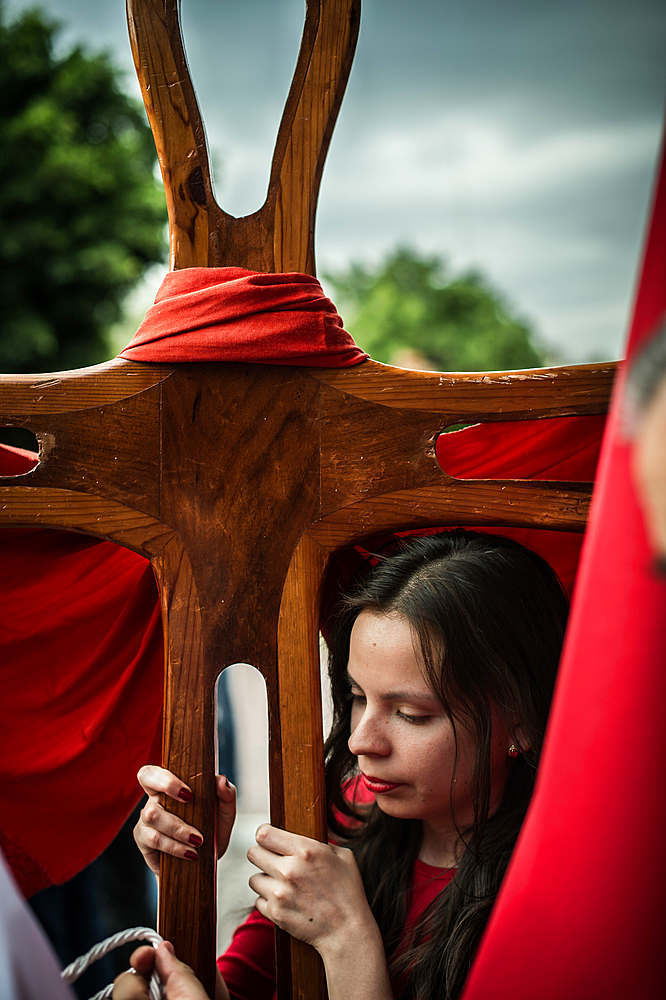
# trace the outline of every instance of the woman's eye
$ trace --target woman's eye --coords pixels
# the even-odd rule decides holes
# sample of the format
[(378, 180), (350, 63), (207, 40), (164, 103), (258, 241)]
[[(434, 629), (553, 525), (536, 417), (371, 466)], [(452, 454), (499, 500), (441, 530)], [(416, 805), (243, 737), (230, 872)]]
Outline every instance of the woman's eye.
[(426, 723), (431, 717), (427, 715), (411, 715), (399, 710), (397, 714), (402, 718), (409, 723), (413, 725), (421, 725)]

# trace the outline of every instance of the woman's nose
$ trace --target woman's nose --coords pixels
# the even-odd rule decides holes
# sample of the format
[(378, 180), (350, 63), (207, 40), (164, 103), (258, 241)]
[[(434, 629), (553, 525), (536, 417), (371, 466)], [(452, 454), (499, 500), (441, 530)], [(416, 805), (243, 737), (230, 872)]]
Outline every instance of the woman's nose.
[(358, 757), (372, 754), (386, 756), (390, 751), (390, 746), (387, 736), (385, 724), (366, 709), (361, 717), (357, 721), (352, 718), (352, 728), (348, 744), (350, 752)]

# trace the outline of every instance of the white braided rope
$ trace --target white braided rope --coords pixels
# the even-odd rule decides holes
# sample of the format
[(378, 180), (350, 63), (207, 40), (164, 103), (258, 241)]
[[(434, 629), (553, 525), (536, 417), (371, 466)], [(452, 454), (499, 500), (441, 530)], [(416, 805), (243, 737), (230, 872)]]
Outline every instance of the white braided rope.
[[(97, 944), (84, 955), (78, 958), (63, 970), (62, 977), (67, 983), (73, 983), (85, 972), (90, 965), (113, 950), (129, 942), (145, 940), (150, 942), (155, 948), (164, 940), (158, 932), (153, 929), (144, 927), (136, 927), (118, 933)], [(157, 972), (153, 972), (149, 985), (149, 992), (151, 1000), (163, 1000), (165, 993)], [(111, 984), (94, 995), (90, 1000), (109, 1000), (112, 996), (114, 986)]]

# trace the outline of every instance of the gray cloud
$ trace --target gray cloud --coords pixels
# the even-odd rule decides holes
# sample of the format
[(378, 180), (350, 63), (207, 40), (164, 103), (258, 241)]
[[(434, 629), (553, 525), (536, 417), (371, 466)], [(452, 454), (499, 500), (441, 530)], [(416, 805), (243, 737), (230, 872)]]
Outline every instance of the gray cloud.
[[(444, 0), (365, 0), (357, 58), (324, 175), (318, 220), (318, 254), (321, 270), (354, 259), (375, 259), (398, 241), (444, 254), (455, 267), (479, 266), (532, 320), (565, 360), (582, 360), (591, 355), (618, 356), (624, 336), (658, 146), (666, 86), (666, 12), (662, 0), (541, 0), (469, 0), (465, 4)], [(213, 153), (218, 199), (234, 215), (255, 210), (263, 200), (274, 139), (297, 52), (303, 14), (302, 0), (182, 0), (185, 39)], [(48, 0), (42, 6), (67, 23), (61, 42), (66, 46), (80, 40), (96, 48), (106, 47), (131, 71), (122, 0), (92, 4), (87, 0)], [(9, 13), (32, 4), (27, 0), (8, 0)]]

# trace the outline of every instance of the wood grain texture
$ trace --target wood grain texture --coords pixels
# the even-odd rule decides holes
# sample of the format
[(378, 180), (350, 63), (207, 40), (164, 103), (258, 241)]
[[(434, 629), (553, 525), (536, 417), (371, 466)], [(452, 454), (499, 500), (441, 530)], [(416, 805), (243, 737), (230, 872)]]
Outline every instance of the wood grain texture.
[(169, 216), (171, 268), (235, 265), (262, 271), (294, 271), (314, 273), (314, 224), (317, 198), (324, 161), (351, 67), (360, 17), (360, 0), (309, 0), (301, 47), (277, 138), (266, 199), (259, 211), (238, 219), (223, 210), (214, 200), (204, 128), (187, 67), (180, 26), (178, 0), (127, 0), (128, 20), (135, 65), (157, 148), (166, 191)]
[(443, 481), (443, 475), (435, 455), (435, 444), (438, 433), (446, 428), (448, 420), (437, 413), (388, 407), (322, 386), (320, 417), (321, 450), (323, 459), (321, 465), (321, 499), (320, 516), (365, 496), (408, 488), (435, 485)]
[[(319, 445), (318, 427), (319, 387), (303, 370), (236, 365), (186, 365), (177, 372), (163, 396), (162, 518), (176, 527), (190, 560), (200, 613), (202, 653), (199, 669), (202, 697), (211, 704), (215, 679), (222, 668), (234, 662), (249, 662), (260, 670), (266, 681), (269, 709), (273, 823), (284, 825), (284, 800), (280, 792), (283, 774), (278, 675), (277, 625), (283, 586), (302, 525), (310, 522), (317, 512)], [(201, 896), (175, 887), (170, 868), (164, 921), (188, 924), (213, 920), (213, 911), (203, 912)], [(167, 709), (165, 726), (172, 735), (168, 763), (172, 764), (176, 738), (186, 751), (194, 734), (171, 722)], [(183, 669), (176, 662), (169, 667), (175, 689), (183, 685)], [(195, 968), (207, 970), (208, 954), (205, 950), (194, 956)], [(168, 914), (169, 899), (179, 913)], [(200, 877), (210, 878), (207, 870)]]
[(138, 78), (156, 146), (164, 183), (169, 217), (170, 247), (170, 268), (208, 265), (216, 262), (209, 259), (209, 235), (217, 220), (230, 219), (216, 204), (213, 196), (207, 150), (202, 121), (188, 69), (182, 41), (179, 17), (179, 0), (127, 0), (127, 14), (131, 46)]
[[(326, 804), (321, 795), (311, 798), (311, 790), (323, 780), (323, 743), (320, 690), (319, 613), (322, 578), (329, 554), (318, 545), (310, 535), (304, 534), (295, 549), (283, 589), (278, 628), (279, 695), (282, 740), (284, 744), (283, 760), (286, 776), (282, 791), (285, 821), (294, 832), (321, 840), (326, 837)], [(292, 710), (295, 703), (303, 704), (302, 691), (307, 692), (308, 702), (303, 705), (305, 710), (297, 713)]]
[[(324, 790), (323, 740), (320, 679), (319, 616), (321, 589), (328, 553), (306, 534), (299, 541), (290, 565), (283, 591), (278, 628), (278, 676), (283, 780), (279, 790), (283, 800), (284, 826), (293, 832), (323, 841), (327, 840), (326, 806)], [(325, 976), (322, 962), (314, 949), (295, 939), (290, 939), (290, 973), (291, 995), (302, 999), (325, 995)]]
[(309, 0), (302, 43), (292, 84), (277, 139), (266, 206), (274, 206), (274, 267), (276, 271), (297, 271), (315, 274), (314, 239), (316, 205), (325, 158), (351, 69), (360, 23), (360, 0)]
[[(72, 411), (43, 412), (42, 388), (36, 391), (35, 414), (27, 404), (22, 412), (15, 411), (7, 421), (34, 431), (39, 443), (40, 459), (38, 466), (19, 478), (23, 485), (57, 487), (70, 490), (79, 490), (104, 497), (135, 508), (155, 518), (159, 518), (160, 405), (162, 383), (155, 381), (149, 388), (99, 406), (84, 408), (79, 405), (82, 399), (94, 398), (94, 391), (79, 392), (78, 386), (71, 391)], [(10, 486), (16, 479), (0, 478), (0, 485)]]
[(449, 481), (438, 488), (405, 490), (373, 496), (342, 507), (326, 515), (307, 529), (308, 535), (331, 553), (358, 543), (371, 536), (388, 532), (438, 526), (481, 526), (530, 527), (577, 532), (584, 531), (591, 495), (590, 485), (523, 481)]
[(369, 359), (354, 367), (345, 369), (310, 369), (313, 376), (326, 385), (364, 400), (399, 409), (429, 410), (443, 415), (447, 423), (508, 420), (529, 417), (604, 414), (607, 410), (617, 365), (610, 363), (505, 372), (457, 373), (438, 373), (413, 371), (380, 364)]
[(134, 509), (110, 500), (82, 492), (52, 488), (16, 487), (0, 487), (0, 524), (16, 526), (23, 525), (34, 525), (78, 531), (115, 542), (151, 558), (161, 551), (174, 535), (174, 531), (161, 522)]
[[(304, 525), (317, 515), (319, 483), (319, 388), (301, 369), (255, 365), (182, 365), (164, 394), (162, 417), (162, 520), (176, 526), (191, 559), (197, 588), (202, 600), (202, 614), (211, 615), (211, 637), (217, 628), (226, 633), (209, 652), (217, 657), (218, 670), (232, 662), (251, 662), (266, 674), (275, 672), (277, 619), (283, 585), (292, 553)], [(265, 609), (258, 621), (256, 608)]]
[(68, 413), (105, 405), (130, 397), (162, 382), (174, 370), (172, 366), (132, 362), (117, 358), (99, 365), (65, 372), (14, 375), (4, 374), (0, 376), (0, 420), (5, 424), (10, 424), (12, 419), (21, 419), (20, 414), (47, 414)]
[(195, 863), (161, 855), (158, 929), (166, 939), (176, 943), (179, 957), (195, 969), (209, 995), (213, 998), (215, 991), (215, 877), (216, 849), (214, 834), (216, 806), (215, 779), (215, 735), (216, 717), (214, 693), (215, 665), (204, 661), (201, 608), (189, 558), (179, 538), (175, 535), (153, 561), (162, 606), (163, 620), (169, 624), (165, 632), (165, 687), (163, 737), (163, 764), (187, 782), (193, 792), (193, 801), (187, 805), (164, 799), (162, 804), (185, 821), (206, 833)]

